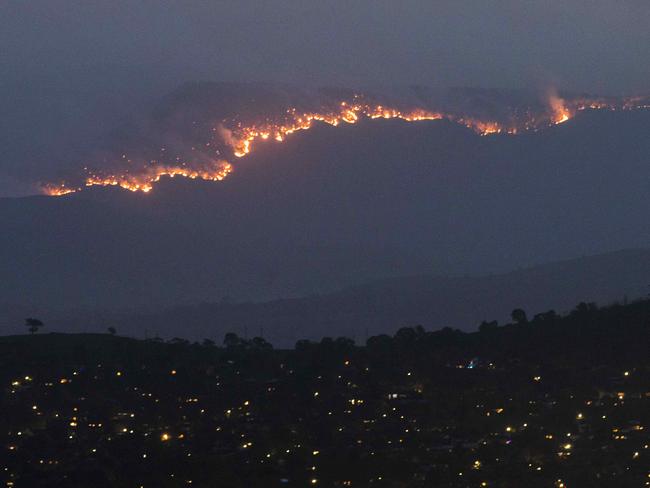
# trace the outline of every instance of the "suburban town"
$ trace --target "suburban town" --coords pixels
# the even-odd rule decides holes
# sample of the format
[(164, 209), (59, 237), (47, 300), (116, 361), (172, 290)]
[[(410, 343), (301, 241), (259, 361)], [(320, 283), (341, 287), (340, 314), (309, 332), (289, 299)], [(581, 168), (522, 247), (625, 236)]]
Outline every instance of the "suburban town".
[(49, 334), (31, 321), (31, 334), (0, 339), (2, 391), (0, 425), (3, 450), (0, 476), (7, 487), (266, 487), (274, 486), (381, 487), (542, 487), (647, 486), (649, 481), (650, 363), (647, 355), (650, 301), (601, 308), (585, 303), (563, 317), (550, 310), (529, 320), (523, 310), (514, 310), (512, 324), (482, 323), (478, 333), (463, 333), (449, 328), (430, 333), (417, 326), (400, 328), (394, 336), (372, 336), (362, 348), (346, 338), (300, 341), (293, 350), (275, 350), (262, 338), (245, 339), (229, 333), (219, 345), (210, 340), (192, 344), (182, 339), (142, 341), (118, 336), (113, 328), (105, 334)]

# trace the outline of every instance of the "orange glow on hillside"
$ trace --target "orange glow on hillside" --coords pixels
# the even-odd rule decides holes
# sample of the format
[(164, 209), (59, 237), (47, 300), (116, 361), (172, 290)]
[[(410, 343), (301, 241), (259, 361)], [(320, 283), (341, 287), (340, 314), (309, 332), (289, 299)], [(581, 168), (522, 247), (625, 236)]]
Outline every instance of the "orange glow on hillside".
[[(547, 98), (548, 110), (535, 114), (527, 113), (506, 124), (493, 120), (417, 108), (408, 110), (384, 105), (367, 103), (362, 95), (355, 95), (351, 101), (342, 101), (332, 108), (302, 113), (296, 108), (290, 108), (274, 118), (266, 118), (262, 122), (252, 123), (225, 121), (213, 130), (221, 139), (215, 142), (215, 146), (226, 147), (234, 158), (243, 158), (253, 152), (256, 142), (267, 140), (283, 142), (294, 133), (307, 130), (320, 123), (336, 127), (342, 125), (355, 124), (362, 120), (393, 119), (411, 122), (446, 120), (466, 127), (482, 136), (497, 134), (515, 135), (527, 131), (535, 131), (565, 122), (574, 117), (577, 112), (585, 110), (633, 110), (650, 108), (650, 97), (635, 97), (623, 99), (588, 97), (565, 100), (552, 91)], [(41, 188), (42, 193), (53, 196), (62, 196), (92, 186), (117, 186), (130, 191), (148, 193), (163, 176), (219, 181), (225, 179), (233, 170), (233, 164), (220, 158), (208, 164), (192, 162), (170, 165), (154, 162), (139, 167), (127, 159), (128, 168), (113, 173), (101, 171), (87, 173), (80, 185), (46, 183)], [(205, 146), (211, 146), (212, 140)]]
[(239, 158), (244, 157), (252, 151), (252, 146), (255, 141), (260, 139), (264, 140), (271, 139), (281, 143), (290, 135), (298, 131), (307, 130), (313, 127), (315, 122), (321, 122), (335, 127), (343, 123), (348, 124), (356, 124), (361, 118), (374, 119), (398, 119), (409, 122), (432, 120), (440, 120), (444, 118), (442, 114), (419, 109), (408, 112), (402, 112), (396, 109), (378, 105), (373, 107), (363, 104), (350, 103), (342, 101), (337, 112), (323, 113), (305, 113), (301, 114), (294, 108), (287, 110), (286, 117), (289, 120), (285, 123), (267, 123), (256, 125), (241, 127), (233, 131), (233, 136), (230, 141), (235, 156)]
[[(185, 166), (151, 166), (133, 174), (127, 173), (120, 175), (89, 175), (84, 182), (85, 187), (96, 186), (118, 186), (124, 189), (134, 192), (138, 191), (147, 193), (153, 189), (153, 185), (159, 181), (162, 177), (167, 176), (172, 178), (178, 176), (193, 179), (200, 179), (210, 181), (220, 181), (226, 178), (232, 171), (232, 164), (222, 161), (218, 161), (206, 168), (195, 169)], [(72, 189), (64, 185), (49, 185), (42, 187), (43, 194), (54, 196), (60, 196), (80, 190), (82, 188)]]
[(567, 107), (564, 100), (555, 94), (553, 92), (549, 97), (549, 104), (551, 108), (552, 112), (552, 116), (551, 121), (554, 124), (560, 124), (565, 122), (572, 118), (573, 114)]

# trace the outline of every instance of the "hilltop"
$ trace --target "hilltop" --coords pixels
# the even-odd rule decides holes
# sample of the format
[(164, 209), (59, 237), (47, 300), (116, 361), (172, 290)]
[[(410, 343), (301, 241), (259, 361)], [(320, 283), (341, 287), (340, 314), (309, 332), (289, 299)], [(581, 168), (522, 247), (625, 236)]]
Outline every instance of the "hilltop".
[(116, 487), (147, 486), (223, 486), (227, 488), (322, 485), (331, 486), (423, 487), (507, 486), (525, 479), (527, 486), (637, 486), (647, 480), (646, 457), (648, 414), (648, 355), (650, 300), (601, 308), (583, 302), (563, 317), (549, 310), (527, 318), (521, 311), (513, 312), (514, 322), (500, 327), (485, 321), (480, 331), (468, 334), (450, 328), (429, 332), (419, 327), (402, 328), (392, 335), (370, 337), (364, 348), (343, 337), (318, 342), (300, 341), (293, 350), (274, 350), (263, 340), (226, 335), (223, 348), (209, 342), (193, 344), (182, 339), (144, 341), (104, 335), (39, 335), (0, 338), (1, 442), (6, 448), (1, 481), (18, 486)]
[(247, 159), (230, 177), (220, 183), (166, 181), (149, 195), (135, 195), (110, 189), (84, 192), (59, 199), (38, 197), (0, 200), (0, 252), (12, 258), (2, 262), (0, 276), (7, 285), (3, 302), (56, 307), (66, 303), (101, 308), (154, 307), (215, 301), (227, 296), (235, 300), (263, 300), (327, 292), (376, 279), (411, 274), (482, 274), (650, 244), (650, 232), (641, 213), (648, 205), (646, 187), (649, 176), (645, 157), (650, 151), (645, 133), (650, 121), (648, 113), (584, 113), (559, 127), (521, 137), (483, 137), (440, 120), (412, 125), (393, 120), (344, 128), (321, 127), (295, 136), (280, 146), (269, 143)]

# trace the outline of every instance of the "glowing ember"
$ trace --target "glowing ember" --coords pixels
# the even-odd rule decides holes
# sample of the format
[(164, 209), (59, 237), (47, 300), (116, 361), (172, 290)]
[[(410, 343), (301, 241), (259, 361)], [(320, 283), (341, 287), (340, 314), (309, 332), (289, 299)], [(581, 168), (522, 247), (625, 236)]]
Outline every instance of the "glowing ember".
[(566, 107), (565, 101), (558, 96), (553, 92), (549, 97), (549, 104), (552, 111), (552, 116), (551, 120), (553, 124), (560, 124), (565, 122), (569, 120), (573, 115), (571, 111)]
[(64, 182), (58, 185), (50, 183), (46, 183), (41, 186), (41, 192), (46, 195), (51, 196), (62, 196), (68, 194), (73, 193), (78, 190), (66, 186)]
[[(106, 176), (96, 175), (91, 175), (86, 178), (84, 183), (85, 187), (96, 186), (117, 186), (133, 192), (140, 191), (146, 193), (152, 190), (154, 184), (165, 176), (172, 177), (179, 176), (192, 179), (200, 179), (210, 181), (220, 181), (227, 177), (232, 171), (232, 165), (224, 161), (219, 161), (208, 167), (200, 169), (194, 169), (184, 166), (155, 166), (147, 167), (136, 174), (110, 175)], [(53, 196), (60, 196), (80, 190), (81, 188), (73, 189), (62, 185), (47, 185), (42, 188), (43, 193)]]
[(374, 107), (364, 104), (349, 103), (344, 101), (340, 103), (339, 112), (325, 113), (308, 113), (300, 114), (294, 109), (287, 110), (287, 123), (268, 123), (258, 126), (243, 127), (236, 130), (227, 141), (232, 147), (234, 155), (240, 158), (245, 156), (251, 152), (253, 143), (258, 139), (266, 140), (270, 138), (282, 143), (288, 136), (298, 131), (311, 129), (315, 122), (320, 122), (333, 126), (337, 126), (342, 123), (355, 124), (363, 117), (370, 119), (399, 119), (410, 122), (429, 120), (439, 120), (445, 118), (442, 114), (419, 109), (404, 113), (396, 109), (379, 105)]

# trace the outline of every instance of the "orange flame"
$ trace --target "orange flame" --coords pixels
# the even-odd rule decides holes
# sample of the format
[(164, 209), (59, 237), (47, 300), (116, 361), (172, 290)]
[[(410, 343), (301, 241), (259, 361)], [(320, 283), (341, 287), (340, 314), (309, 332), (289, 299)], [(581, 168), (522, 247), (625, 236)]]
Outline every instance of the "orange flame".
[(567, 121), (574, 116), (572, 113), (567, 107), (564, 100), (555, 93), (551, 93), (548, 100), (550, 107), (552, 111), (552, 123), (557, 125), (563, 123)]
[[(136, 174), (109, 175), (105, 176), (99, 175), (89, 175), (84, 182), (84, 186), (118, 186), (124, 189), (134, 192), (140, 191), (146, 193), (152, 190), (154, 185), (164, 176), (173, 177), (179, 176), (192, 179), (200, 179), (210, 181), (220, 181), (226, 178), (233, 170), (232, 165), (224, 161), (218, 161), (207, 167), (200, 169), (194, 169), (184, 166), (156, 166), (148, 167)], [(54, 196), (61, 196), (81, 190), (81, 188), (74, 189), (66, 186), (64, 183), (59, 185), (43, 185), (42, 190), (44, 194)]]
[[(289, 108), (279, 121), (268, 121), (253, 125), (235, 124), (234, 128), (221, 125), (214, 130), (237, 158), (243, 158), (252, 152), (256, 141), (270, 139), (282, 143), (291, 134), (312, 128), (318, 122), (336, 127), (342, 124), (355, 124), (364, 119), (396, 119), (408, 122), (447, 120), (464, 126), (483, 136), (498, 134), (514, 135), (524, 131), (536, 130), (569, 121), (580, 110), (630, 110), (650, 108), (650, 97), (634, 97), (623, 99), (593, 98), (587, 97), (568, 101), (551, 92), (548, 98), (549, 113), (538, 116), (529, 115), (527, 120), (515, 122), (507, 126), (499, 122), (420, 109), (404, 111), (393, 107), (364, 103), (360, 95), (355, 95), (353, 101), (341, 101), (335, 109), (324, 109), (320, 112), (301, 113), (295, 108)], [(155, 164), (114, 174), (91, 174), (86, 177), (82, 185), (75, 188), (64, 183), (43, 185), (41, 189), (45, 195), (62, 196), (92, 186), (117, 186), (133, 192), (149, 192), (162, 177), (182, 177), (212, 181), (222, 181), (233, 171), (233, 166), (227, 161), (219, 160), (195, 169), (196, 164), (181, 164), (173, 165)]]
[(65, 183), (56, 184), (50, 183), (46, 183), (41, 185), (40, 189), (42, 194), (50, 196), (62, 196), (68, 194), (73, 193), (77, 191), (77, 189), (67, 187)]

